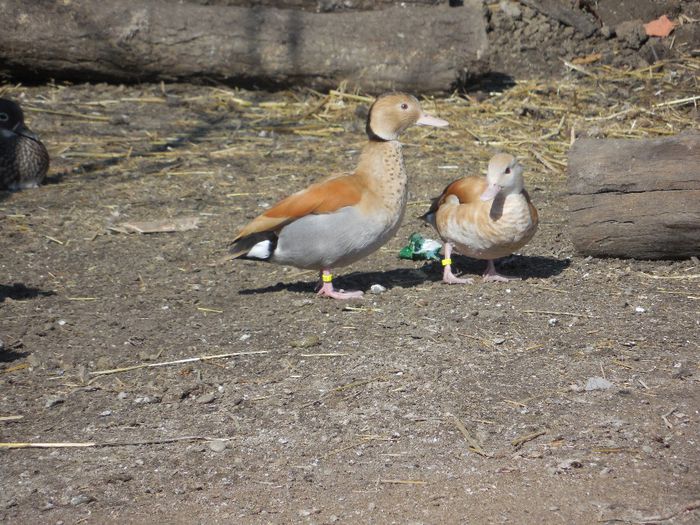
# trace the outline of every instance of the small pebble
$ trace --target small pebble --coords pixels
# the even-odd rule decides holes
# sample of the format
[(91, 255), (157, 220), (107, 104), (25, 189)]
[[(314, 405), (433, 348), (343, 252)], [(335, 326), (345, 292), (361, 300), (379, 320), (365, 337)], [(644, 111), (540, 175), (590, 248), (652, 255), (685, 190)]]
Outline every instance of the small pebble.
[(370, 288), (370, 293), (375, 294), (380, 294), (385, 292), (387, 288), (379, 284), (372, 284)]
[(107, 417), (112, 415), (112, 411), (108, 410), (105, 410), (98, 415), (101, 417)]
[(310, 299), (297, 299), (299, 300), (295, 300), (292, 302), (292, 306), (297, 307), (301, 307), (313, 304), (313, 301)]
[(123, 400), (127, 398), (128, 396), (128, 394), (127, 393), (122, 391), (118, 393), (117, 397), (119, 400)]
[(244, 341), (250, 338), (252, 336), (249, 334), (244, 334), (239, 337), (239, 341)]
[(599, 30), (602, 37), (606, 39), (609, 39), (615, 36), (614, 30), (610, 27), (606, 25), (603, 25)]
[(57, 324), (60, 326), (64, 326), (66, 323), (67, 322), (63, 319), (61, 319), (57, 321)]
[(507, 16), (516, 20), (520, 20), (522, 17), (522, 12), (518, 5), (508, 0), (500, 0), (499, 7), (503, 14)]
[(559, 324), (559, 320), (556, 318), (550, 318), (548, 321), (548, 325), (553, 327)]
[(45, 408), (51, 408), (57, 405), (65, 402), (65, 399), (59, 396), (51, 396), (46, 400), (45, 404)]
[(216, 439), (218, 440), (213, 440), (208, 443), (209, 448), (213, 451), (218, 453), (223, 452), (226, 448), (227, 444), (224, 440), (220, 440)]
[(604, 390), (610, 389), (614, 386), (613, 383), (604, 378), (600, 377), (589, 377), (584, 388), (585, 391)]
[(161, 399), (159, 397), (155, 396), (140, 396), (136, 398), (133, 400), (134, 404), (155, 404), (160, 403)]
[(94, 501), (94, 498), (88, 495), (82, 494), (81, 494), (71, 498), (70, 503), (71, 505), (76, 506)]
[(294, 340), (289, 343), (292, 348), (307, 348), (319, 345), (322, 343), (319, 337), (315, 335), (310, 335), (300, 339)]
[(643, 313), (646, 312), (645, 308), (638, 306), (636, 307), (635, 308), (635, 312), (639, 313)]
[(202, 395), (197, 398), (197, 402), (201, 404), (207, 404), (213, 402), (216, 398), (215, 394), (213, 393), (208, 393)]
[(568, 459), (558, 464), (557, 467), (560, 470), (569, 470), (573, 468), (582, 468), (583, 464), (578, 460), (574, 459)]
[(497, 345), (503, 344), (506, 340), (505, 338), (501, 337), (497, 337), (493, 339), (493, 343)]

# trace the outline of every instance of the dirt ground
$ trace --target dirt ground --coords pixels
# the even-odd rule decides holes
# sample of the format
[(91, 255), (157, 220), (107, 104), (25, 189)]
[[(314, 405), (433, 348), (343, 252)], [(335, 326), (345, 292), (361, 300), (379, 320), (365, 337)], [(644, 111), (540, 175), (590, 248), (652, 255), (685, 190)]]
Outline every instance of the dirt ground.
[[(629, 76), (594, 69), (596, 78), (560, 67), (557, 78), (517, 84), (506, 90), (423, 101), (428, 110), (451, 121), (447, 130), (411, 129), (403, 139), (411, 193), (406, 218), (397, 236), (373, 256), (335, 273), (340, 287), (366, 290), (380, 283), (387, 291), (347, 303), (314, 296), (315, 274), (291, 268), (226, 259), (227, 245), (237, 228), (280, 198), (332, 171), (352, 168), (363, 142), (365, 102), (348, 97), (324, 99), (304, 90), (280, 93), (242, 91), (220, 86), (166, 85), (123, 86), (50, 84), (33, 87), (3, 86), (6, 95), (23, 102), (30, 127), (42, 137), (53, 157), (49, 183), (33, 191), (0, 194), (0, 442), (79, 443), (86, 447), (0, 449), (0, 522), (15, 523), (700, 523), (699, 260), (651, 261), (583, 258), (575, 254), (566, 232), (565, 160), (570, 135), (643, 137), (697, 128), (697, 111), (691, 103), (656, 107), (641, 100), (673, 101), (697, 94), (697, 62), (680, 59)], [(522, 155), (526, 181), (541, 218), (540, 230), (523, 252), (501, 263), (502, 271), (525, 279), (508, 283), (481, 283), (482, 262), (458, 258), (457, 269), (478, 278), (469, 286), (443, 286), (437, 265), (396, 258), (412, 232), (435, 237), (417, 218), (446, 183), (463, 174), (481, 172), (496, 149)], [(172, 233), (124, 234), (123, 222), (197, 218), (199, 228)], [(171, 361), (224, 354), (240, 355), (156, 366)], [(96, 372), (132, 366), (141, 367), (102, 375)]]
[[(589, 7), (584, 16), (601, 29), (589, 36), (522, 4), (506, 0), (502, 2), (487, 2), (485, 9), (489, 22), (490, 59), (491, 71), (522, 78), (557, 76), (561, 74), (564, 60), (569, 61), (577, 57), (588, 57), (599, 56), (596, 62), (616, 67), (641, 67), (690, 52), (700, 53), (700, 24), (691, 21), (700, 19), (700, 2), (683, 0), (577, 0), (580, 5)], [(672, 37), (664, 39), (646, 38), (641, 25), (665, 14), (675, 20), (689, 20), (676, 29)]]

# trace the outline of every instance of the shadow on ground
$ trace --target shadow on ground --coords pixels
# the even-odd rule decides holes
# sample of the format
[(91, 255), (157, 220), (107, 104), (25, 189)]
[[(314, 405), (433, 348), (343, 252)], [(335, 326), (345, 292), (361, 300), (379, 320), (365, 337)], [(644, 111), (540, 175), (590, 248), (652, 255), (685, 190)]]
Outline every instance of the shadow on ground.
[[(367, 272), (354, 272), (340, 275), (334, 278), (334, 285), (337, 289), (354, 290), (358, 289), (367, 291), (373, 284), (380, 284), (388, 289), (396, 287), (408, 288), (420, 285), (426, 282), (439, 282), (442, 277), (441, 267), (437, 261), (431, 261), (417, 269), (409, 268), (400, 268), (387, 271)], [(558, 259), (550, 257), (536, 256), (510, 256), (497, 263), (497, 269), (507, 275), (524, 279), (535, 278), (550, 278), (563, 272), (570, 264), (569, 259)], [(316, 278), (306, 281), (298, 281), (289, 283), (279, 282), (274, 285), (258, 288), (243, 289), (238, 292), (242, 295), (248, 295), (286, 291), (301, 293), (313, 292), (317, 282)], [(457, 256), (455, 265), (459, 273), (480, 275), (485, 268), (485, 262), (460, 256)]]
[[(425, 270), (431, 265), (426, 265), (421, 269), (403, 268), (386, 271), (366, 272), (355, 272), (339, 275), (333, 279), (334, 286), (338, 289), (352, 290), (359, 289), (363, 290), (368, 289), (373, 284), (380, 284), (388, 289), (395, 287), (411, 287), (427, 281), (435, 281), (440, 276), (428, 274)], [(240, 295), (251, 295), (261, 293), (277, 292), (284, 290), (295, 292), (310, 292), (314, 290), (318, 280), (309, 278), (309, 281), (299, 281), (291, 283), (278, 282), (277, 284), (260, 288), (239, 290)]]
[[(539, 278), (550, 278), (560, 274), (570, 266), (571, 261), (568, 259), (559, 259), (551, 257), (541, 256), (535, 256), (513, 255), (496, 261), (496, 267), (499, 272), (507, 276), (518, 277), (522, 279)], [(462, 256), (455, 256), (455, 266), (459, 273), (481, 275), (487, 266), (485, 261), (473, 259)]]
[(54, 295), (56, 293), (48, 289), (48, 291), (33, 287), (29, 287), (22, 283), (15, 283), (11, 285), (0, 285), (0, 302), (2, 302), (8, 298), (14, 300), (23, 300)]

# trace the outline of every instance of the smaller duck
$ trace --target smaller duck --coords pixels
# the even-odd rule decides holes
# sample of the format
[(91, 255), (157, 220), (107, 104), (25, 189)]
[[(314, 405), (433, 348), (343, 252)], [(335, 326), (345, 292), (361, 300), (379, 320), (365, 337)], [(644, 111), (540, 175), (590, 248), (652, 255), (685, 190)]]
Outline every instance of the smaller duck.
[(44, 145), (34, 133), (26, 127), (22, 110), (18, 104), (11, 100), (0, 98), (0, 190), (8, 190), (12, 191), (36, 187), (44, 181), (49, 167), (49, 155)]
[(494, 260), (511, 254), (521, 248), (531, 240), (538, 228), (538, 213), (524, 187), (523, 168), (511, 154), (499, 153), (490, 159), (486, 177), (468, 176), (451, 183), (433, 203), (430, 209), (422, 218), (436, 229), (443, 241), (443, 282), (450, 284), (469, 284), (473, 280), (458, 278), (451, 271), (451, 257), (452, 249), (468, 257), (487, 260), (487, 268), (483, 275), (484, 281), (507, 281), (518, 278), (501, 275), (496, 271)]

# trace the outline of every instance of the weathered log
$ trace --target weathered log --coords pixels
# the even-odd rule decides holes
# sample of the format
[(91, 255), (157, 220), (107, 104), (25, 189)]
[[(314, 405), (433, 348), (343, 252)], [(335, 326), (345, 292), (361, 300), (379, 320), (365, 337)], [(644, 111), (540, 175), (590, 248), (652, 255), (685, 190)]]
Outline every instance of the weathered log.
[[(286, 9), (299, 9), (312, 12), (324, 12), (354, 10), (372, 10), (383, 9), (395, 5), (429, 5), (448, 4), (450, 0), (186, 0), (192, 3), (204, 5), (250, 7), (272, 7)], [(167, 1), (181, 3), (182, 0), (169, 0)]]
[(577, 252), (586, 255), (639, 258), (646, 259), (682, 258), (700, 254), (700, 133), (685, 133), (672, 137), (636, 140), (610, 139), (580, 139), (575, 142), (569, 153), (568, 179), (569, 231)]
[(395, 7), (380, 11), (346, 12), (322, 14), (291, 10), (200, 5), (159, 0), (118, 0), (107, 2), (76, 0), (69, 2), (28, 2), (24, 0), (1, 0), (0, 17), (8, 22), (0, 33), (0, 62), (13, 69), (61, 79), (141, 81), (207, 78), (239, 85), (284, 86), (299, 84), (322, 89), (336, 86), (343, 81), (370, 92), (398, 89), (422, 93), (448, 91), (467, 76), (485, 73), (487, 41), (484, 18), (479, 0), (467, 0), (463, 6)]

